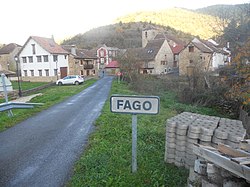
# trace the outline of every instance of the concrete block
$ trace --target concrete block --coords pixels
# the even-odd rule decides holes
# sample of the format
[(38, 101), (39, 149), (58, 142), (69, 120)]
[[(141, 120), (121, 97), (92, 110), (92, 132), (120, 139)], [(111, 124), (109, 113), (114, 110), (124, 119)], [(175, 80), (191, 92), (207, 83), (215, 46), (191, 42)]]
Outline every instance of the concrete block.
[(205, 187), (222, 187), (220, 185), (207, 181), (209, 180), (202, 179), (202, 185), (200, 186)]
[(196, 172), (199, 174), (203, 175), (207, 175), (206, 169), (207, 171), (206, 163), (207, 162), (200, 159), (196, 159), (195, 161), (194, 170)]

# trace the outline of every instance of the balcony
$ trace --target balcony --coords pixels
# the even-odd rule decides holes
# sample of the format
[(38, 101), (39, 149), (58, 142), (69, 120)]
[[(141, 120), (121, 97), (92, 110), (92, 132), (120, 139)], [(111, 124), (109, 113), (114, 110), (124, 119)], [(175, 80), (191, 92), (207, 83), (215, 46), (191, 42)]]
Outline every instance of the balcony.
[(84, 67), (84, 69), (93, 69), (94, 67), (94, 65), (92, 64), (85, 64)]

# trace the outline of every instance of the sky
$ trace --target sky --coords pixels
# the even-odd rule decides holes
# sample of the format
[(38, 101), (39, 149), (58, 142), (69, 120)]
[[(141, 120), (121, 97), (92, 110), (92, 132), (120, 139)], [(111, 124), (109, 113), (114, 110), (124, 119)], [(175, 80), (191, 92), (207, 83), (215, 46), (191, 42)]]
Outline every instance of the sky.
[(250, 3), (250, 0), (3, 0), (0, 4), (0, 16), (1, 20), (0, 37), (0, 44), (16, 43), (23, 46), (29, 36), (53, 37), (58, 42), (71, 37), (77, 34), (86, 32), (91, 29), (106, 25), (113, 24), (115, 19), (126, 14), (141, 11), (160, 10), (174, 7), (178, 7), (190, 9), (195, 9), (217, 4), (233, 4)]

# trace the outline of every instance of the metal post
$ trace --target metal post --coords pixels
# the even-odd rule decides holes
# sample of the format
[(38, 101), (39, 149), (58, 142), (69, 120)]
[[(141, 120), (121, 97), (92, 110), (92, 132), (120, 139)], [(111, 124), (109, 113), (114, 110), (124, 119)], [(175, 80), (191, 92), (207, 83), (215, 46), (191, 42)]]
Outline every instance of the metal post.
[(17, 56), (15, 56), (16, 66), (17, 71), (16, 69), (18, 80), (18, 91), (19, 89), (18, 93), (19, 97), (22, 97), (22, 95), (20, 83), (19, 74), (19, 70), (18, 66), (19, 60)]
[(133, 173), (137, 171), (137, 116), (138, 115), (134, 114), (132, 116), (132, 171)]

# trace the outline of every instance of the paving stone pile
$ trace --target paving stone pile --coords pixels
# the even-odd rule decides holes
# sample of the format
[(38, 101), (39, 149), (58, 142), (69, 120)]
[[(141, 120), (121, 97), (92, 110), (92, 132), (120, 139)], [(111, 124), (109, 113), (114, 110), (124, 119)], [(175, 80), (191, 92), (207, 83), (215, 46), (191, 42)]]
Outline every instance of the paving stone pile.
[(197, 143), (204, 145), (216, 147), (220, 142), (238, 149), (240, 140), (244, 139), (246, 132), (243, 126), (241, 121), (222, 118), (212, 116), (202, 115), (188, 112), (184, 112), (167, 120), (166, 129), (166, 135), (165, 158), (166, 163), (173, 163), (177, 166), (185, 166), (186, 168), (193, 167), (197, 156), (193, 152), (193, 144)]

